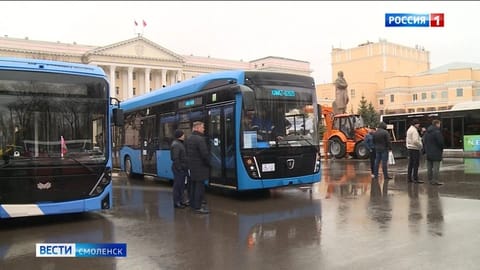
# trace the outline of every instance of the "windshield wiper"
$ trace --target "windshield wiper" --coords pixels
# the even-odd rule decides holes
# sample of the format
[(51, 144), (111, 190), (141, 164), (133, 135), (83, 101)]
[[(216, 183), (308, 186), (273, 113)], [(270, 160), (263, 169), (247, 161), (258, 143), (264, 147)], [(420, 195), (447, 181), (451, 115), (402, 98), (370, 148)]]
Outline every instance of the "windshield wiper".
[(309, 138), (305, 136), (307, 135), (288, 135), (284, 137), (283, 140), (284, 141), (288, 143), (289, 142), (293, 142), (298, 141), (296, 142), (302, 141), (306, 142), (310, 145), (314, 145), (311, 137)]
[(65, 157), (67, 158), (74, 161), (90, 171), (90, 172), (95, 173), (95, 171), (90, 167), (81, 162), (75, 158), (70, 156), (67, 156), (69, 157)]

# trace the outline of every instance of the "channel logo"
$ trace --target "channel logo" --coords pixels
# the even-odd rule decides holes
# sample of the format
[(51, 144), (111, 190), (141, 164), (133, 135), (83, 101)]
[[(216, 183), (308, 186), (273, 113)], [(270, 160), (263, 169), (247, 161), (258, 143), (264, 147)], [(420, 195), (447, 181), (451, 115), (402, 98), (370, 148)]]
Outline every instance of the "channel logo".
[(127, 247), (126, 243), (36, 243), (36, 257), (127, 257)]
[(409, 13), (385, 13), (385, 27), (444, 27), (444, 13), (417, 14)]

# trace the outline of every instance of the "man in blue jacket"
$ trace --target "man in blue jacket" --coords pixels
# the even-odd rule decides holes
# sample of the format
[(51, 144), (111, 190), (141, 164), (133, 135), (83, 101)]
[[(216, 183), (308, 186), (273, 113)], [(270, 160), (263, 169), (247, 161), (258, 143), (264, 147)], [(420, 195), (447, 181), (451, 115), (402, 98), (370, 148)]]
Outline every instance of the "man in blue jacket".
[(380, 161), (382, 164), (382, 168), (384, 180), (394, 179), (388, 174), (388, 154), (391, 149), (391, 139), (389, 134), (387, 130), (386, 131), (387, 125), (383, 122), (381, 122), (376, 130), (373, 134), (373, 140), (376, 153), (375, 165), (374, 178), (378, 179)]
[(371, 173), (372, 177), (374, 177), (375, 169), (375, 161), (376, 157), (375, 146), (373, 140), (373, 134), (375, 131), (375, 129), (373, 128), (369, 128), (369, 130), (367, 134), (364, 139), (365, 145), (369, 152), (370, 165)]

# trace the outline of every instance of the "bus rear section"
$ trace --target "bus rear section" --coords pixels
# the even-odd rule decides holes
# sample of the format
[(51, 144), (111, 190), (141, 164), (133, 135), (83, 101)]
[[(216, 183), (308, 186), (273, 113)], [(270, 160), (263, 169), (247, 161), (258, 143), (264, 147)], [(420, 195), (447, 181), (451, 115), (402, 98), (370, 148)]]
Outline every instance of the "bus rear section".
[(100, 68), (84, 65), (68, 63), (27, 59), (0, 58), (0, 165), (0, 218), (58, 214), (91, 211), (110, 208), (112, 201), (111, 167), (109, 119), (109, 90), (105, 75)]

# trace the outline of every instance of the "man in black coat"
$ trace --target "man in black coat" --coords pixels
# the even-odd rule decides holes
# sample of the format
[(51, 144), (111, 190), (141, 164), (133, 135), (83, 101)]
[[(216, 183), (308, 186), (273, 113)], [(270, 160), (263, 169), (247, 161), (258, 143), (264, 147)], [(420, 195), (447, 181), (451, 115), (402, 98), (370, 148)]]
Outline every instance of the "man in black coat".
[(174, 134), (175, 140), (172, 142), (171, 149), (172, 171), (174, 176), (173, 191), (173, 202), (175, 208), (184, 208), (185, 206), (183, 202), (183, 199), (185, 187), (185, 178), (187, 177), (188, 171), (186, 152), (185, 147), (183, 143), (185, 137), (184, 132), (180, 130), (176, 130)]
[(209, 210), (202, 206), (202, 202), (205, 201), (205, 181), (207, 181), (210, 175), (210, 156), (204, 133), (204, 123), (199, 121), (193, 122), (192, 134), (186, 139), (186, 149), (188, 164), (190, 171), (190, 178), (192, 186), (192, 192), (190, 200), (190, 205), (197, 213), (204, 214), (208, 214)]
[(388, 180), (393, 178), (388, 174), (388, 152), (392, 149), (391, 144), (391, 139), (389, 134), (386, 129), (387, 127), (385, 123), (381, 122), (376, 130), (373, 134), (373, 141), (376, 154), (375, 164), (374, 179), (378, 179), (380, 161), (382, 164), (382, 168), (384, 180)]
[(435, 185), (443, 185), (443, 183), (439, 182), (439, 174), (440, 164), (443, 158), (444, 140), (443, 136), (440, 129), (441, 124), (440, 120), (436, 119), (432, 121), (432, 125), (428, 127), (423, 139), (427, 162), (427, 177), (430, 184)]

